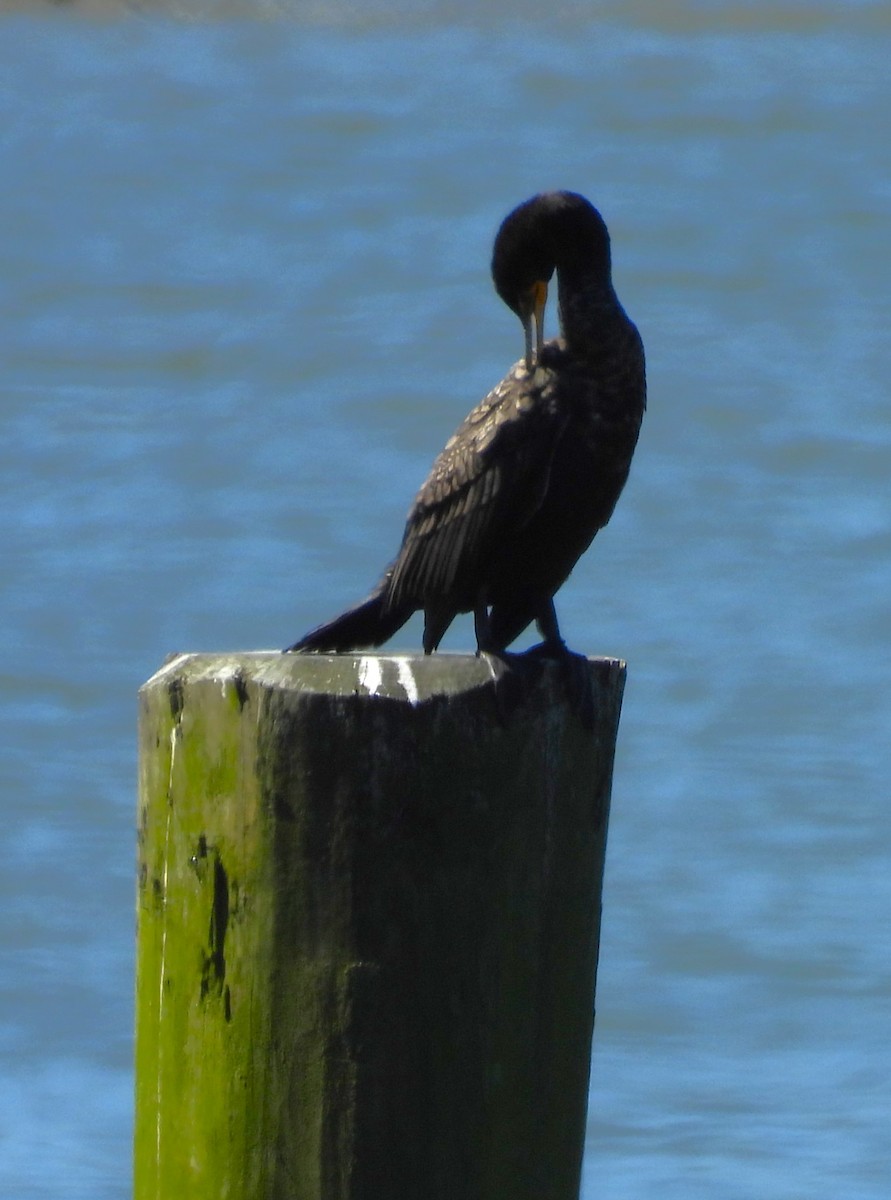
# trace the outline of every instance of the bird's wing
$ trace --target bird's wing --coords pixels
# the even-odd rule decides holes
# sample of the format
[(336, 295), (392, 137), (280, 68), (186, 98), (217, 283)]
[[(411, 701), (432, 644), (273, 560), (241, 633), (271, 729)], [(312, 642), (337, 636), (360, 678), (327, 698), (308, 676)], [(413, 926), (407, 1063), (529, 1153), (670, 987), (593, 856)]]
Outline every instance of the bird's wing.
[(538, 370), (531, 377), (519, 364), (468, 416), (438, 456), (408, 515), (404, 537), (390, 583), (388, 605), (395, 606), (409, 600), (421, 607), (427, 600), (453, 597), (457, 603), (471, 605), (484, 582), (485, 566), (497, 549), (499, 538), (507, 530), (520, 529), (539, 507), (546, 491), (554, 450), (568, 418), (558, 405), (550, 371)]

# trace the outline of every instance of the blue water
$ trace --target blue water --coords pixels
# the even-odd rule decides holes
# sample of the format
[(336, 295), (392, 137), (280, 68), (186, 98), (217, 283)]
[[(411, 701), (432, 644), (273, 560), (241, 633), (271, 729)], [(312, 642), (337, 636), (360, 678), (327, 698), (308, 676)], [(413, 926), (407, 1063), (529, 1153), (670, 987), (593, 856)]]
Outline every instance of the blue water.
[[(279, 647), (364, 592), (396, 547), (409, 501), (446, 436), (521, 350), (520, 327), (494, 296), (486, 273), (492, 233), (509, 207), (542, 187), (575, 187), (598, 203), (613, 230), (616, 287), (647, 342), (651, 404), (629, 485), (614, 518), (557, 598), (562, 627), (573, 647), (630, 661), (614, 791), (583, 1200), (820, 1200), (885, 1198), (891, 1185), (891, 836), (888, 819), (891, 709), (891, 405), (888, 400), (891, 254), (891, 13), (882, 3), (749, 4), (640, 1), (537, 13), (538, 5), (326, 6), (267, 5), (204, 20), (197, 4), (162, 16), (97, 7), (89, 18), (34, 4), (0, 16), (0, 413), (3, 799), (0, 946), (0, 1196), (118, 1198), (130, 1193), (136, 689), (173, 650)], [(447, 647), (470, 647), (472, 629), (458, 622)], [(417, 623), (396, 644), (417, 645)]]

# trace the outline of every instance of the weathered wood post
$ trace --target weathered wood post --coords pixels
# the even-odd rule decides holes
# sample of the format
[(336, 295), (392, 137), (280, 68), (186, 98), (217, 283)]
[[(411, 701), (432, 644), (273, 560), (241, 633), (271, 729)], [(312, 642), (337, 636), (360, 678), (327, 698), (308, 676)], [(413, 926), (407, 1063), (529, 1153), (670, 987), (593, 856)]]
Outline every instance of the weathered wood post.
[(306, 657), (266, 653), (181, 655), (141, 689), (135, 1169), (136, 1200), (576, 1200), (582, 1159), (600, 920), (600, 898), (614, 748), (624, 681), (624, 663), (602, 659), (589, 662), (595, 728), (566, 695), (566, 673), (549, 662), (530, 663), (497, 690), (487, 658), (361, 655)]

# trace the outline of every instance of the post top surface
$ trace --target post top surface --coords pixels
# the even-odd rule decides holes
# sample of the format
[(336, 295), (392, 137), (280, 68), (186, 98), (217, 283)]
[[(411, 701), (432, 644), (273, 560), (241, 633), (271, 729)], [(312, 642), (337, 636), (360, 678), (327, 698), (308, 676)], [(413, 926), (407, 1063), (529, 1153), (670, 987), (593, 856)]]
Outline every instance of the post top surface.
[[(145, 689), (168, 685), (176, 678), (191, 683), (214, 682), (225, 688), (227, 684), (253, 682), (265, 687), (309, 693), (375, 696), (417, 704), (434, 697), (465, 692), (492, 685), (497, 679), (499, 660), (487, 655), (437, 653), (431, 657), (416, 653), (353, 652), (340, 654), (292, 654), (274, 650), (212, 653), (183, 653), (174, 655), (143, 685)], [(592, 675), (600, 681), (613, 673), (624, 674), (625, 661), (608, 657), (588, 658)], [(542, 672), (557, 671), (560, 664), (538, 659)]]

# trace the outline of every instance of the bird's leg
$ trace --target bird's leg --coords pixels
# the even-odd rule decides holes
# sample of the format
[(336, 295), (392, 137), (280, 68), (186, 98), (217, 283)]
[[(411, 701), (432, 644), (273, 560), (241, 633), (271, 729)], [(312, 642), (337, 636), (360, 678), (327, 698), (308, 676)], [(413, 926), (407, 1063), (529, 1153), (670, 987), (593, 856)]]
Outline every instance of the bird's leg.
[(561, 659), (570, 653), (567, 649), (559, 629), (554, 603), (552, 598), (543, 603), (535, 616), (535, 624), (543, 640), (525, 652), (526, 656), (533, 657), (557, 658)]
[(543, 638), (543, 648), (561, 654), (566, 650), (565, 643), (560, 633), (553, 597), (550, 598), (536, 616), (536, 625)]
[(491, 645), (490, 618), (488, 607), (485, 603), (478, 603), (474, 608), (474, 630), (477, 643), (476, 656), (478, 657), (489, 650)]

